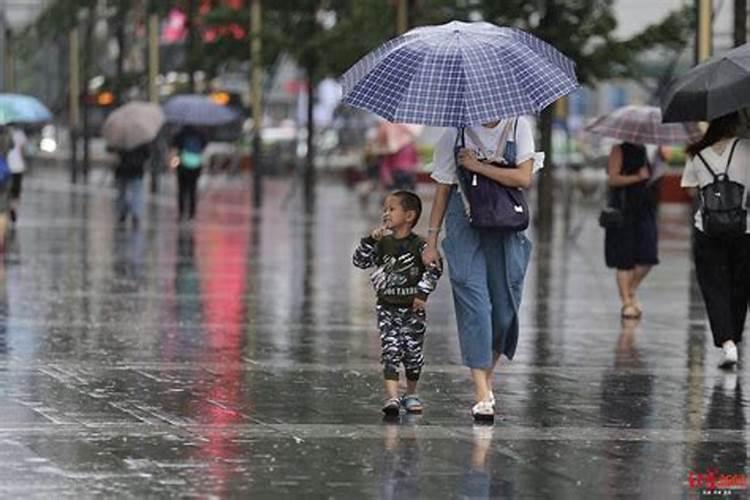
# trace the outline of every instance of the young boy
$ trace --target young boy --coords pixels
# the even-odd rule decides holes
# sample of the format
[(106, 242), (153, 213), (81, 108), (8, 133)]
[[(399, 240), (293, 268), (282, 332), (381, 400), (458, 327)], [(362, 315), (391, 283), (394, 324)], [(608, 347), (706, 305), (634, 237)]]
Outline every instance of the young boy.
[[(424, 267), (421, 256), (426, 244), (425, 240), (412, 232), (421, 214), (422, 208), (421, 201), (416, 194), (406, 191), (398, 191), (389, 195), (384, 202), (383, 224), (372, 231), (370, 236), (363, 238), (353, 256), (353, 265), (362, 269), (377, 267), (370, 277), (378, 297), (376, 309), (381, 341), (381, 354), (387, 399), (382, 411), (388, 416), (398, 416), (402, 407), (409, 413), (422, 413), (423, 406), (416, 392), (423, 363), (423, 346), (425, 330), (425, 308), (427, 297), (435, 288), (441, 273), (439, 266)], [(398, 398), (400, 364), (404, 365), (408, 391), (402, 398)]]

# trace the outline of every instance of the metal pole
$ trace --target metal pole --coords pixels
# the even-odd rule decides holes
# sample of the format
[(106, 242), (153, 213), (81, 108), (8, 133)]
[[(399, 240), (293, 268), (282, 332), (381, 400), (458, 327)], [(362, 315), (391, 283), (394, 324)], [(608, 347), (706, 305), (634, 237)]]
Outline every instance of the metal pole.
[[(156, 81), (159, 73), (159, 18), (157, 13), (150, 13), (148, 20), (148, 94), (150, 102), (158, 105), (159, 99), (159, 95)], [(159, 186), (160, 176), (164, 167), (164, 159), (162, 141), (166, 139), (160, 135), (157, 139), (157, 143), (153, 149), (154, 153), (150, 161), (151, 170), (150, 183), (150, 192), (155, 195), (159, 190)]]
[(149, 82), (148, 93), (150, 102), (154, 103), (158, 103), (159, 99), (156, 82), (159, 71), (159, 19), (158, 14), (150, 14), (149, 19), (149, 33), (148, 54)]
[(747, 0), (734, 0), (734, 45), (735, 47), (743, 45), (747, 42)]
[(80, 105), (79, 101), (80, 79), (79, 37), (77, 25), (69, 32), (69, 127), (71, 147), (71, 180), (73, 183), (77, 182), (78, 173), (77, 150), (77, 130), (79, 126), (80, 118)]
[(712, 41), (713, 37), (712, 26), (712, 4), (711, 0), (697, 0), (697, 17), (698, 21), (697, 25), (696, 42), (696, 52), (695, 54), (696, 64), (708, 59), (712, 53)]
[(401, 34), (405, 33), (408, 29), (408, 0), (397, 0), (397, 34)]
[(252, 0), (250, 15), (250, 37), (251, 79), (251, 102), (253, 121), (253, 147), (252, 152), (253, 184), (253, 203), (256, 208), (262, 205), (262, 136), (261, 138), (263, 117), (262, 84), (263, 73), (262, 60), (262, 9), (261, 0)]
[(15, 66), (14, 43), (13, 36), (10, 29), (6, 31), (6, 50), (5, 54), (6, 62), (6, 87), (9, 92), (15, 92)]

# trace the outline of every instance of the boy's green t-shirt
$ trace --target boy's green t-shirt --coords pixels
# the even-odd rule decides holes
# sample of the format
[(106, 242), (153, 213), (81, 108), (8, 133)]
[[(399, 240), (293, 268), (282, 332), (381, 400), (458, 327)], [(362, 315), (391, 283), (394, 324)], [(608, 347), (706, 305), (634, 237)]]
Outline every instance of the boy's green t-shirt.
[(415, 298), (419, 293), (418, 285), (425, 270), (421, 255), (425, 244), (424, 240), (417, 235), (413, 233), (401, 240), (391, 236), (386, 236), (376, 243), (376, 263), (378, 267), (371, 275), (372, 282), (377, 294), (379, 304), (401, 306), (410, 306)]

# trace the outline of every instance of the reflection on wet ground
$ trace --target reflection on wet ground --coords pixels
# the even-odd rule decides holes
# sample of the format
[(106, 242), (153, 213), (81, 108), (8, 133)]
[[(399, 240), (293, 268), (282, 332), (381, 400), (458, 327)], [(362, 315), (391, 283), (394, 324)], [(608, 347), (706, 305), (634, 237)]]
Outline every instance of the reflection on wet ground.
[(549, 230), (529, 232), (536, 245), (524, 295), (522, 332), (517, 357), (498, 374), (499, 419), (493, 427), (476, 427), (470, 420), (471, 390), (466, 370), (460, 365), (448, 281), (444, 278), (428, 306), (427, 364), (421, 393), (427, 409), (422, 416), (382, 423), (379, 348), (367, 275), (349, 264), (358, 237), (377, 219), (378, 208), (364, 209), (344, 186), (320, 185), (313, 206), (303, 204), (284, 181), (267, 181), (264, 209), (252, 211), (246, 179), (212, 179), (202, 193), (199, 220), (191, 227), (177, 228), (171, 196), (158, 197), (149, 208), (149, 222), (139, 231), (114, 225), (112, 192), (99, 186), (71, 189), (40, 174), (28, 182), (20, 219), (0, 279), (0, 496), (271, 497), (493, 498), (498, 497), (611, 498), (616, 497), (669, 498), (702, 493), (693, 479), (707, 472), (745, 475), (747, 468), (745, 373), (725, 374), (715, 368), (718, 357), (707, 335), (705, 313), (690, 270), (685, 211), (669, 207), (661, 213), (662, 261), (643, 289), (644, 320), (620, 324), (614, 280), (602, 263), (602, 235), (595, 222), (596, 207), (579, 204), (559, 210)]

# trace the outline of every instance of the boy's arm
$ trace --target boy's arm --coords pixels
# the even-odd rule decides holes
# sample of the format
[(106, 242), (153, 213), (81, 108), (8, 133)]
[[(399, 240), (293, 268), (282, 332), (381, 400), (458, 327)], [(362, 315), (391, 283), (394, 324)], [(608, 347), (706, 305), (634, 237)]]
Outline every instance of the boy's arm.
[[(417, 298), (423, 301), (427, 300), (428, 295), (436, 289), (437, 283), (442, 273), (442, 262), (438, 263), (434, 263), (427, 265), (417, 286), (418, 289)], [(427, 245), (425, 241), (422, 241), (420, 245), (420, 252), (423, 252)]]
[(371, 235), (366, 237), (362, 238), (359, 245), (354, 252), (352, 260), (354, 266), (361, 269), (367, 269), (376, 265), (377, 255), (377, 242)]

